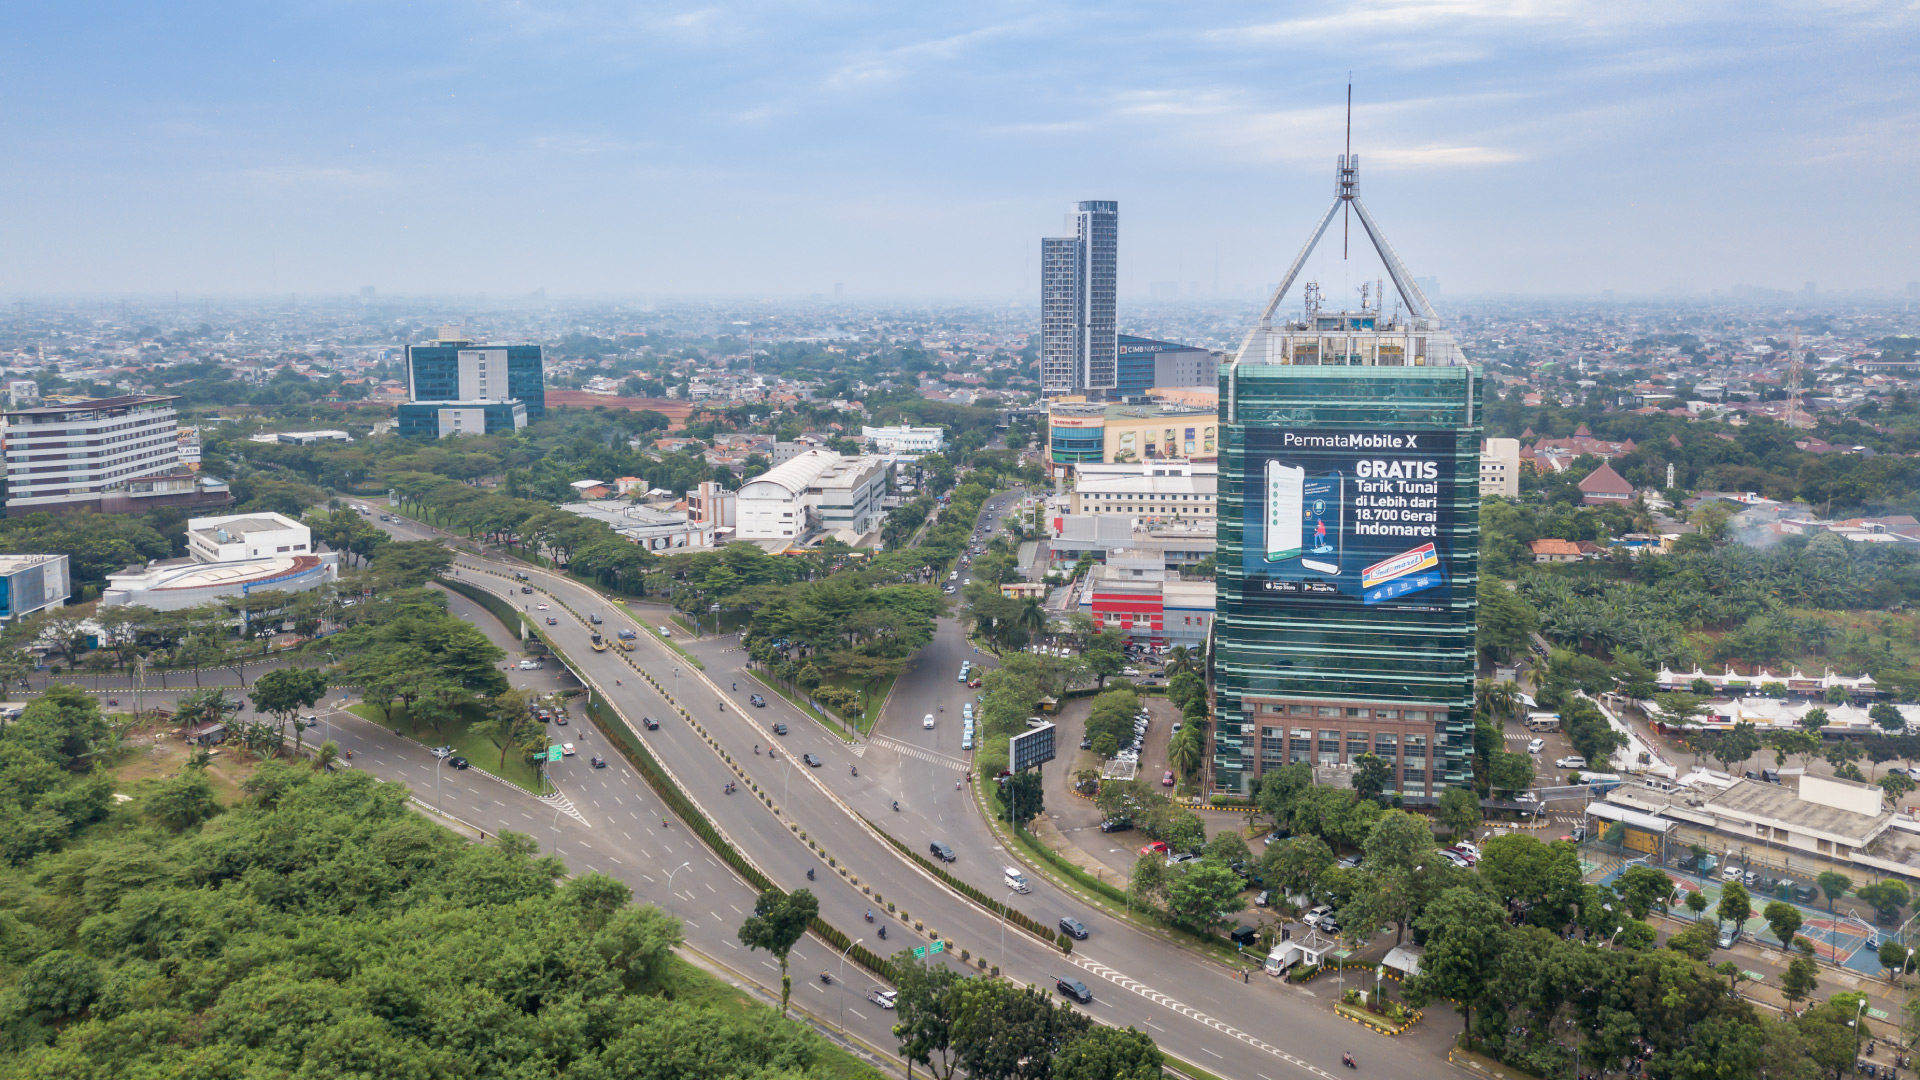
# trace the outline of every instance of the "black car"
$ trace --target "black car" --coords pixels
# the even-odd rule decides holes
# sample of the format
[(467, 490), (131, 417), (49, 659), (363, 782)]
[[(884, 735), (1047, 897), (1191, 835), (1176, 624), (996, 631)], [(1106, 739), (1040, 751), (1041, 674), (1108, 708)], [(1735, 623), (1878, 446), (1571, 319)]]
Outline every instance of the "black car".
[(1085, 737), (1080, 741), (1079, 748), (1082, 750), (1092, 750), (1092, 741), (1090, 737)]
[(658, 730), (660, 725), (658, 721), (650, 716), (643, 716), (642, 721), (643, 727), (649, 730)]
[(607, 767), (606, 761), (601, 757), (596, 755), (591, 758), (592, 767), (598, 769), (603, 769)]
[(1077, 979), (1067, 978), (1056, 978), (1056, 988), (1058, 992), (1083, 1004), (1090, 1004), (1094, 997), (1086, 984)]
[(532, 594), (535, 590), (530, 586), (522, 585), (519, 591), (524, 594)]
[(564, 726), (568, 725), (568, 715), (564, 712), (555, 713), (554, 721), (557, 725)]
[(1255, 927), (1248, 925), (1242, 924), (1237, 926), (1230, 936), (1231, 940), (1236, 944), (1244, 946), (1253, 946), (1257, 939), (1257, 931)]
[(751, 695), (749, 699), (751, 705), (758, 707), (765, 707), (766, 703), (764, 697), (756, 693)]
[(1085, 940), (1088, 936), (1088, 932), (1084, 924), (1078, 920), (1070, 917), (1062, 917), (1058, 924), (1061, 930), (1073, 938), (1079, 940)]
[(449, 758), (447, 764), (457, 770), (465, 770), (469, 768), (469, 764), (468, 760), (460, 756), (456, 756)]
[(772, 728), (773, 732), (777, 735), (784, 736), (789, 732), (786, 724), (782, 722), (776, 722)]
[(822, 761), (815, 755), (811, 753), (805, 753), (802, 757), (803, 763), (810, 767), (818, 768), (822, 766)]
[(1104, 833), (1110, 833), (1130, 830), (1132, 826), (1130, 819), (1125, 817), (1118, 817), (1103, 821), (1099, 829)]
[(957, 855), (951, 847), (944, 842), (936, 840), (931, 843), (929, 849), (932, 854), (943, 861), (950, 863), (956, 861)]

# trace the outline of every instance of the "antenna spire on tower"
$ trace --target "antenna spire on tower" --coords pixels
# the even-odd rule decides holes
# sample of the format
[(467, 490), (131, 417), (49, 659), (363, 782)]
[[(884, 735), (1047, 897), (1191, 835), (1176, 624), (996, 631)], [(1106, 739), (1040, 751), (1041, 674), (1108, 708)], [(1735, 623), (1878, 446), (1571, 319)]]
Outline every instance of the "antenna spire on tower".
[[(1351, 146), (1352, 96), (1351, 77), (1347, 86), (1347, 101), (1345, 147), (1342, 165), (1343, 171), (1349, 166), (1352, 155)], [(1350, 234), (1350, 197), (1347, 208), (1343, 213), (1343, 260), (1348, 259)]]

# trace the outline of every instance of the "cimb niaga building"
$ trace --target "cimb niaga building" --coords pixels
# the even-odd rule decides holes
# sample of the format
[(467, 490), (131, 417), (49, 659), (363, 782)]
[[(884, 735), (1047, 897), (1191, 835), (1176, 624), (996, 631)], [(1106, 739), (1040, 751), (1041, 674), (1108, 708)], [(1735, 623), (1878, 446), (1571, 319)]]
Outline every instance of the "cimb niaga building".
[(399, 407), (397, 419), (400, 435), (435, 439), (453, 434), (489, 434), (520, 429), (544, 416), (544, 378), (542, 353), (540, 345), (477, 344), (455, 337), (444, 336), (432, 344), (408, 346), (409, 402)]
[[(1416, 805), (1434, 800), (1445, 786), (1471, 782), (1479, 509), (1480, 374), (1464, 357), (1357, 197), (1357, 161), (1341, 157), (1334, 202), (1220, 377), (1222, 424), (1215, 657), (1217, 722), (1212, 760), (1216, 789), (1247, 792), (1262, 772), (1292, 762), (1349, 767), (1363, 753), (1375, 753), (1393, 769), (1390, 790)], [(1386, 267), (1398, 299), (1391, 312), (1371, 288), (1356, 310), (1325, 310), (1311, 282), (1294, 317), (1280, 316), (1277, 308), (1334, 214), (1351, 206)]]
[(1042, 294), (1041, 373), (1042, 393), (1049, 396), (1084, 394), (1103, 398), (1118, 386), (1117, 281), (1117, 202), (1108, 200), (1081, 201), (1071, 217), (1074, 236), (1042, 239)]

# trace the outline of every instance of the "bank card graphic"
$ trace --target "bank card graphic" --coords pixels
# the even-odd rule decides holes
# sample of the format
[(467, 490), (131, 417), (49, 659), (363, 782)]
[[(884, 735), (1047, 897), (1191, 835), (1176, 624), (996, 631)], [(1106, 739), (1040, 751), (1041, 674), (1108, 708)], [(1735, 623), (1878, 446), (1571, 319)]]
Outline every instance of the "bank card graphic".
[(1296, 558), (1301, 554), (1302, 528), (1304, 509), (1305, 469), (1270, 460), (1266, 467), (1266, 510), (1265, 514), (1266, 560), (1274, 562)]
[(1446, 579), (1434, 543), (1427, 543), (1361, 570), (1362, 597), (1364, 604), (1371, 605), (1445, 584)]

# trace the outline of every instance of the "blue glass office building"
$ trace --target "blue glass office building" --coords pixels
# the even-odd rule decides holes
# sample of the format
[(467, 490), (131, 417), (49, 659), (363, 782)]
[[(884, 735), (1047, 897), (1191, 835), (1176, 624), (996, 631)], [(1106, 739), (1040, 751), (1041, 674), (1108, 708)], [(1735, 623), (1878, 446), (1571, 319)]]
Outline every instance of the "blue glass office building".
[(1144, 398), (1153, 387), (1212, 387), (1216, 381), (1219, 356), (1204, 348), (1123, 334), (1118, 336), (1118, 374), (1115, 395), (1125, 399)]
[(517, 400), (524, 403), (528, 421), (537, 421), (544, 416), (544, 375), (542, 349), (537, 345), (478, 345), (465, 341), (443, 341), (408, 347), (408, 375), (411, 401), (419, 402), (440, 401), (496, 401)]

